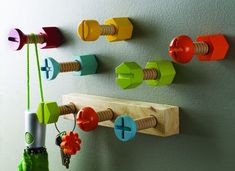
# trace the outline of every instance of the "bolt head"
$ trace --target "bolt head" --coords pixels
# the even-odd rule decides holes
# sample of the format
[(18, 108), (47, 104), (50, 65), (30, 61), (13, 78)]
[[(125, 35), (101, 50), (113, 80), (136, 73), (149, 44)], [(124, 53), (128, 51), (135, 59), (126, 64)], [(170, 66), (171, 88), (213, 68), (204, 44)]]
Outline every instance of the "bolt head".
[(122, 88), (125, 89), (134, 88), (140, 85), (143, 81), (143, 71), (142, 69), (137, 63), (133, 62), (125, 62), (115, 68), (115, 73), (119, 75), (118, 76), (116, 79), (116, 83)]
[(88, 41), (94, 41), (98, 39), (101, 33), (101, 29), (99, 23), (95, 20), (84, 20), (79, 24), (77, 33), (81, 40)]
[(187, 63), (192, 60), (194, 53), (194, 46), (193, 42), (190, 37), (183, 35), (182, 35), (174, 38), (171, 42), (169, 48), (169, 53), (171, 57), (172, 57), (174, 61), (181, 63)]
[(130, 116), (126, 115), (122, 115), (117, 117), (114, 123), (114, 131), (117, 138), (121, 141), (128, 141), (134, 138), (136, 134), (137, 130), (137, 127), (135, 122)]
[(13, 50), (18, 50), (22, 49), (22, 48), (25, 44), (27, 42), (27, 38), (25, 34), (24, 36), (24, 34), (20, 29), (14, 28), (15, 29), (11, 29), (8, 35), (8, 39), (10, 48)]
[(85, 107), (83, 108), (79, 111), (77, 115), (76, 120), (78, 127), (84, 131), (91, 131), (96, 129), (98, 125), (98, 116), (94, 109), (93, 109), (90, 107)]
[(52, 80), (56, 78), (60, 71), (60, 64), (54, 59), (50, 57), (48, 57), (44, 59), (41, 64), (41, 70), (43, 77), (47, 80)]

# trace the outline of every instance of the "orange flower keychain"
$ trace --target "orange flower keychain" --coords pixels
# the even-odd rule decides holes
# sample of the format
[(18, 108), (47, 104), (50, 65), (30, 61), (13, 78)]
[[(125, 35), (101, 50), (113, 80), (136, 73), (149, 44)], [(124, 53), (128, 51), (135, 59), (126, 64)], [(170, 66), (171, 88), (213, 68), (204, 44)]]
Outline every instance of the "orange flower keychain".
[(70, 132), (66, 132), (66, 134), (62, 136), (62, 141), (60, 145), (60, 146), (63, 150), (65, 154), (73, 155), (77, 154), (75, 153), (80, 150), (81, 139), (80, 141), (78, 134), (71, 131)]
[(55, 125), (56, 130), (60, 133), (56, 136), (55, 144), (60, 147), (61, 157), (62, 165), (66, 167), (68, 169), (69, 167), (71, 155), (75, 155), (78, 150), (79, 152), (80, 148), (81, 141), (79, 138), (78, 133), (75, 133), (74, 131), (76, 126), (76, 122), (75, 115), (74, 113), (74, 126), (72, 130), (73, 131), (64, 132), (66, 131), (61, 132), (58, 128), (56, 122)]

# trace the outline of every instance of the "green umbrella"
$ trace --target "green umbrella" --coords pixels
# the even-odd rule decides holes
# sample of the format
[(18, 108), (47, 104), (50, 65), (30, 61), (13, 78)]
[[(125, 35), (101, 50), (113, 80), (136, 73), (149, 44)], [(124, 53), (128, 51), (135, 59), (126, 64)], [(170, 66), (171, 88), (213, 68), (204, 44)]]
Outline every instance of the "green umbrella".
[(18, 171), (49, 171), (48, 164), (48, 155), (46, 149), (42, 152), (37, 153), (33, 153), (29, 150), (27, 148), (24, 152), (23, 157), (18, 166)]

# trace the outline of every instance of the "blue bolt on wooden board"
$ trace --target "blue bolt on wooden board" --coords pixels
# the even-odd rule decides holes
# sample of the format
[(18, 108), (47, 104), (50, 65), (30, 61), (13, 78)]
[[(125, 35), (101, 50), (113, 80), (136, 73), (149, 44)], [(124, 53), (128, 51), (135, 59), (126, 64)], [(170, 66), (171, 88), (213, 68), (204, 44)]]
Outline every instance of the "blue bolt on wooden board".
[(122, 115), (116, 118), (118, 119), (115, 120), (114, 127), (114, 131), (117, 138), (122, 141), (126, 141), (130, 140), (135, 137), (137, 131), (137, 127), (135, 122), (130, 116), (126, 115)]

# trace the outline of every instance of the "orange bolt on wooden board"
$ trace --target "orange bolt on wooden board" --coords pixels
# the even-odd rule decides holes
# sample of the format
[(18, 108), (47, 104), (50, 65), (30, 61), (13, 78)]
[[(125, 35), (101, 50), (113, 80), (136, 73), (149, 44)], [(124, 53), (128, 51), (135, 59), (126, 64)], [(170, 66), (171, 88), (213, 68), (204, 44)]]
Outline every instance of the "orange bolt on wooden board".
[(84, 131), (88, 131), (95, 130), (97, 127), (99, 122), (110, 120), (114, 117), (114, 113), (113, 112), (111, 109), (109, 109), (102, 111), (96, 112), (93, 108), (89, 107), (84, 107), (78, 112), (77, 117), (77, 123), (78, 127)]

